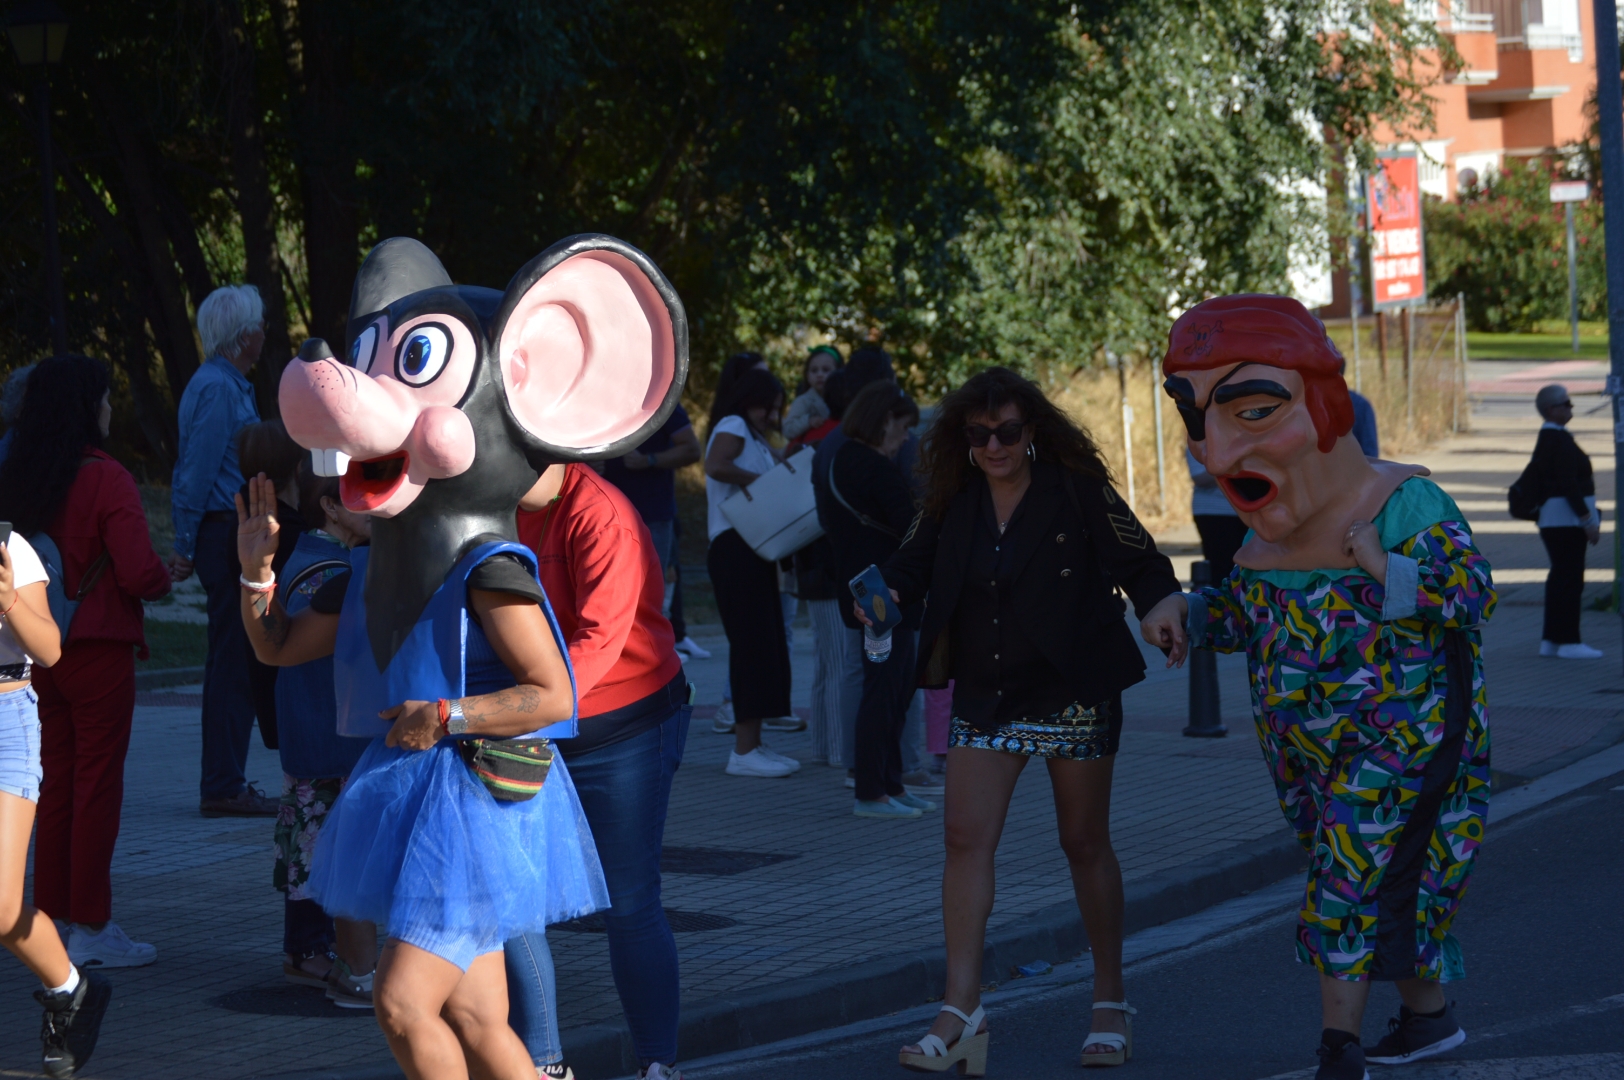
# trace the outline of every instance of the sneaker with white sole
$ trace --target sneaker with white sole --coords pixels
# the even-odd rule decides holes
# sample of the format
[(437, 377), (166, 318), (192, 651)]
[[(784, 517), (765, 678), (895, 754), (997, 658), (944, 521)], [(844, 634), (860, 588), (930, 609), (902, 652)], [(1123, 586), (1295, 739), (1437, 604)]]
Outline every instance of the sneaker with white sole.
[(854, 800), (854, 816), (869, 818), (896, 819), (916, 819), (922, 816), (922, 810), (901, 804), (896, 798), (889, 801), (872, 801)]
[(1453, 1050), (1466, 1041), (1466, 1034), (1454, 1016), (1452, 1006), (1446, 1004), (1445, 1008), (1438, 1014), (1417, 1014), (1401, 1004), (1399, 1017), (1389, 1018), (1387, 1034), (1367, 1051), (1367, 1061), (1385, 1065), (1407, 1064)]
[(945, 789), (945, 779), (941, 776), (921, 769), (921, 771), (902, 775), (900, 780), (906, 792), (911, 795), (930, 797), (941, 795)]
[(729, 734), (733, 732), (735, 727), (735, 719), (731, 702), (723, 702), (717, 709), (713, 717), (712, 732), (720, 734)]
[(151, 944), (133, 942), (116, 923), (109, 921), (99, 933), (93, 933), (83, 924), (70, 924), (67, 948), (70, 959), (79, 968), (126, 968), (147, 966), (156, 961), (157, 948)]
[(638, 1073), (639, 1080), (683, 1080), (683, 1074), (671, 1066), (667, 1066), (656, 1061)]
[(761, 752), (759, 747), (743, 755), (732, 751), (725, 770), (728, 775), (747, 777), (774, 778), (789, 776), (794, 773), (796, 769)]
[(855, 790), (856, 784), (855, 774), (854, 769), (847, 768), (844, 780), (844, 787)]
[(373, 989), (375, 971), (361, 976), (355, 975), (344, 960), (336, 957), (325, 983), (325, 996), (338, 1007), (350, 1009), (374, 1009)]
[(703, 660), (711, 658), (712, 653), (699, 645), (689, 636), (685, 636), (683, 640), (676, 643), (675, 650), (680, 653), (684, 653), (691, 658)]
[(797, 771), (801, 768), (802, 764), (799, 760), (773, 750), (764, 743), (760, 743), (757, 748), (766, 756), (771, 759), (782, 763), (790, 767), (793, 771)]
[(537, 1065), (536, 1069), (538, 1080), (574, 1080), (575, 1075), (570, 1067), (562, 1062), (548, 1065)]
[(936, 802), (921, 798), (909, 793), (898, 796), (892, 796), (892, 802), (924, 812), (934, 811), (939, 807)]
[(1602, 651), (1581, 643), (1570, 643), (1558, 646), (1556, 654), (1558, 658), (1576, 660), (1586, 660), (1599, 659), (1605, 655)]
[(766, 718), (762, 721), (763, 730), (779, 732), (798, 732), (804, 730), (807, 726), (806, 720), (792, 715)]
[(1548, 640), (1542, 640), (1539, 649), (1539, 656), (1543, 658), (1553, 658), (1557, 656), (1559, 646), (1555, 643)]

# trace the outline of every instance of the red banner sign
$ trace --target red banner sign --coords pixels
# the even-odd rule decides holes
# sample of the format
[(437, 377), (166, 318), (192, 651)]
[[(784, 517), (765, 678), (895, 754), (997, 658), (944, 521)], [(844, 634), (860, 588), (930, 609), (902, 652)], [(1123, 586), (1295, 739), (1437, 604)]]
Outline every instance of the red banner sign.
[(1371, 239), (1371, 275), (1374, 305), (1377, 310), (1420, 303), (1425, 300), (1426, 290), (1418, 159), (1413, 153), (1378, 156), (1375, 171), (1365, 179)]

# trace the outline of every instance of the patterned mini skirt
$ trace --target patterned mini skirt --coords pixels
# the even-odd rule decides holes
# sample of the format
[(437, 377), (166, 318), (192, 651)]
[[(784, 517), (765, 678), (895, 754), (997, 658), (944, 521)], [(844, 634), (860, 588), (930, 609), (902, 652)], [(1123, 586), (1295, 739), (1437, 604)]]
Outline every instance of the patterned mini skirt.
[(951, 720), (949, 747), (965, 747), (994, 750), (1034, 757), (1070, 760), (1089, 760), (1111, 756), (1117, 752), (1121, 725), (1121, 699), (1119, 695), (1092, 707), (1073, 704), (1047, 717), (1022, 719), (1003, 723), (991, 732), (978, 731), (956, 716)]

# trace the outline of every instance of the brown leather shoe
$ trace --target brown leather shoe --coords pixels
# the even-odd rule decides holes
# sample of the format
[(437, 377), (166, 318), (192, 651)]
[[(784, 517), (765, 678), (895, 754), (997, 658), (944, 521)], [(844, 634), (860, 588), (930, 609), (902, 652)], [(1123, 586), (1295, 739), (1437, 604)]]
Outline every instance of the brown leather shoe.
[(232, 817), (276, 817), (278, 812), (278, 801), (270, 798), (250, 783), (238, 795), (228, 798), (205, 798), (200, 801), (200, 814), (205, 818)]

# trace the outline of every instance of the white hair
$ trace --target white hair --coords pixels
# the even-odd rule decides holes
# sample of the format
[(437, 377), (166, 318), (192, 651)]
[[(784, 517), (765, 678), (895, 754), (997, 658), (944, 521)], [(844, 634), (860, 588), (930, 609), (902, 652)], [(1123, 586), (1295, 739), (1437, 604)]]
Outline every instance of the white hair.
[(264, 317), (264, 304), (256, 287), (252, 285), (222, 286), (214, 291), (199, 305), (196, 319), (205, 357), (222, 356), (231, 360), (239, 353), (245, 337), (260, 327)]

